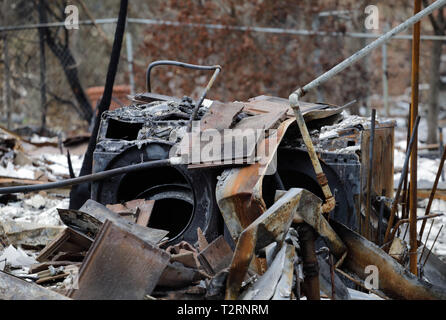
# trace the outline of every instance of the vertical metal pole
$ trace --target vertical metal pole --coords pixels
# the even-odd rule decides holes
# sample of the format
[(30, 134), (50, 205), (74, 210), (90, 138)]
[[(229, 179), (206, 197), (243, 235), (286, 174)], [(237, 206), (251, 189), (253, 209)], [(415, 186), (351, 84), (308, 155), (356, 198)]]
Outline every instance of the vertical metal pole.
[[(417, 146), (418, 134), (416, 134), (411, 158), (410, 173), (410, 212), (409, 216), (410, 222), (409, 230), (410, 240), (410, 271), (417, 276), (418, 271), (417, 262), (417, 170), (418, 148)], [(419, 71), (420, 49), (420, 31), (421, 23), (417, 22), (414, 26), (413, 31), (412, 56), (412, 97), (411, 128), (414, 126), (416, 118), (418, 115), (419, 81)], [(414, 15), (421, 11), (421, 0), (414, 0)]]
[[(404, 179), (403, 193), (402, 206), (402, 217), (403, 219), (407, 219), (409, 214), (409, 193), (410, 185), (408, 181), (408, 173), (406, 172)], [(410, 126), (411, 116), (411, 106), (409, 110), (408, 125), (407, 136), (406, 153), (409, 148), (409, 144), (411, 136)]]
[(320, 300), (319, 266), (317, 257), (315, 251), (316, 251), (315, 247), (316, 233), (312, 227), (305, 223), (298, 228), (299, 240), (303, 242), (301, 247), (303, 264), (304, 278), (304, 283), (303, 285), (306, 296), (308, 300)]
[(376, 242), (377, 245), (380, 246), (382, 245), (382, 232), (383, 222), (382, 224), (383, 216), (385, 201), (383, 196), (381, 199), (379, 214), (378, 221), (378, 226)]
[[(46, 126), (47, 103), (46, 92), (46, 69), (45, 46), (45, 30), (40, 27), (38, 31), (39, 33), (40, 57), (40, 84), (41, 106), (41, 126), (40, 130), (42, 134)], [(39, 15), (40, 23), (44, 23), (43, 16), (43, 10), (45, 10), (43, 4), (43, 0), (39, 0)]]
[(404, 163), (398, 186), (392, 206), (390, 215), (385, 235), (384, 243), (387, 244), (390, 235), (390, 231), (393, 226), (393, 222), (397, 211), (400, 195), (402, 189), (404, 178), (408, 170), (409, 160), (413, 150), (414, 141), (416, 136), (419, 124), (420, 118), (419, 115), (415, 122), (414, 127), (412, 131), (411, 136)]
[[(439, 132), (439, 141), (440, 149), (439, 147), (440, 152), (440, 156), (444, 151), (444, 147), (443, 136), (443, 131), (441, 127), (438, 128)], [(444, 170), (442, 170), (441, 174), (441, 178), (443, 182), (445, 181), (445, 177)]]
[(126, 32), (126, 40), (127, 56), (129, 75), (129, 79), (131, 92), (131, 96), (135, 94), (135, 86), (133, 68), (133, 54), (132, 37), (130, 32)]
[[(382, 47), (382, 70), (383, 76), (382, 80), (383, 84), (383, 100), (384, 108), (386, 116), (390, 116), (389, 104), (388, 91), (388, 83), (387, 62), (387, 42), (385, 42)], [(385, 31), (386, 32), (388, 31), (388, 27), (386, 24)]]
[(365, 237), (370, 240), (370, 225), (371, 203), (372, 201), (371, 196), (372, 190), (373, 168), (374, 145), (375, 131), (376, 109), (372, 109), (371, 122), (370, 136), (369, 155), (369, 164), (367, 180), (367, 195), (366, 212), (365, 233)]
[(6, 115), (7, 127), (9, 129), (11, 129), (11, 98), (10, 75), (10, 64), (9, 60), (8, 41), (7, 36), (5, 33), (3, 36), (4, 65), (4, 107)]

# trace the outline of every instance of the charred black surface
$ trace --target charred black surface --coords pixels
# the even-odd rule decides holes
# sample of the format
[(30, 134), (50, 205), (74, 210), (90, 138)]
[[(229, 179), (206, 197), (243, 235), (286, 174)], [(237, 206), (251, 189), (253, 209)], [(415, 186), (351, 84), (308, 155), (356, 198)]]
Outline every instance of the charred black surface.
[[(168, 236), (170, 240), (168, 244), (173, 244), (182, 241), (195, 242), (197, 238), (196, 229), (200, 227), (210, 242), (222, 232), (222, 222), (215, 198), (216, 174), (211, 170), (188, 170), (186, 166), (176, 166), (143, 171), (137, 173), (125, 174), (92, 184), (92, 199), (104, 204), (111, 204), (124, 202), (135, 199), (156, 200), (148, 227), (171, 231)], [(187, 118), (193, 109), (190, 98), (185, 97), (181, 102), (171, 101), (157, 101), (147, 104), (136, 105), (111, 111), (107, 111), (103, 115), (98, 135), (98, 140), (94, 156), (94, 171), (97, 172), (153, 160), (168, 159), (171, 147), (181, 140), (186, 131)], [(206, 112), (206, 108), (200, 108), (200, 117)]]

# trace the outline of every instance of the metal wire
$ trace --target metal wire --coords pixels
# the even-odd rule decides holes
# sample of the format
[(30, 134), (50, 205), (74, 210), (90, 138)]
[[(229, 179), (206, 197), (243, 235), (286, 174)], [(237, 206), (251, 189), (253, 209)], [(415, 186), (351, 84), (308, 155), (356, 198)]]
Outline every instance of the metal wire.
[(56, 182), (38, 185), (17, 186), (13, 187), (0, 188), (0, 194), (25, 193), (59, 188), (71, 186), (87, 182), (96, 181), (127, 173), (149, 169), (164, 167), (172, 165), (179, 164), (179, 160), (176, 158), (171, 159), (157, 160), (139, 164), (131, 165), (114, 169), (91, 174), (75, 178)]

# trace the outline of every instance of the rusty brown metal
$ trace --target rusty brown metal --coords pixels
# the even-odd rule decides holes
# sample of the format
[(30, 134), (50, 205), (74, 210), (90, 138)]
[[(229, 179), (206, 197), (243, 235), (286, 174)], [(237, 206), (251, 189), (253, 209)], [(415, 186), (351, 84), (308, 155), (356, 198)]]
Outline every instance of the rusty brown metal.
[(200, 128), (202, 131), (210, 129), (219, 130), (229, 129), (234, 122), (236, 116), (242, 111), (245, 106), (243, 103), (236, 102), (232, 103), (222, 103), (218, 101), (214, 101), (210, 107), (208, 111), (203, 117), (200, 122)]
[(210, 244), (206, 248), (202, 250), (198, 256), (199, 261), (204, 268), (208, 274), (213, 275), (217, 274), (224, 269), (230, 266), (233, 256), (233, 252), (231, 248), (226, 241), (223, 236), (220, 236)]
[[(417, 251), (418, 245), (417, 240), (417, 225), (416, 221), (417, 217), (417, 178), (418, 156), (418, 134), (415, 138), (413, 151), (411, 156), (410, 175), (410, 208), (409, 217), (410, 221), (409, 226), (410, 249), (409, 253), (410, 257), (410, 271), (417, 276), (418, 271), (417, 260)], [(418, 113), (419, 85), (419, 72), (420, 50), (420, 36), (421, 22), (417, 22), (414, 26), (413, 30), (412, 53), (412, 73), (411, 110), (412, 108), (410, 123), (412, 128), (414, 127)], [(414, 16), (421, 11), (421, 0), (414, 0)]]
[[(410, 223), (410, 219), (400, 219), (395, 225), (390, 236), (389, 241), (390, 242), (392, 242), (394, 238), (397, 231), (401, 225), (406, 223)], [(422, 217), (418, 217), (417, 220), (417, 221), (424, 220), (422, 221), (426, 221), (429, 219), (438, 217), (444, 215), (442, 214), (433, 214), (431, 215), (426, 215)]]
[(40, 252), (36, 259), (37, 261), (42, 262), (49, 260), (57, 253), (62, 251), (63, 252), (73, 253), (80, 252), (86, 252), (90, 247), (93, 241), (92, 239), (70, 228), (67, 228), (63, 231)]
[(392, 206), (389, 219), (387, 228), (385, 234), (384, 243), (388, 243), (388, 240), (390, 235), (390, 231), (393, 225), (398, 206), (400, 195), (402, 189), (404, 177), (406, 175), (408, 168), (409, 158), (413, 151), (413, 145), (417, 135), (417, 132), (420, 120), (420, 117), (418, 116), (413, 129), (412, 130), (411, 138), (409, 144), (408, 150), (407, 150), (402, 172), (398, 186)]
[(274, 242), (282, 243), (286, 234), (292, 222), (295, 208), (299, 202), (302, 190), (300, 189), (291, 189), (270, 208), (242, 232), (238, 240), (231, 264), (227, 282), (226, 295), (226, 299), (231, 300), (237, 299), (240, 291), (241, 285), (245, 277), (252, 259), (257, 251)]
[[(409, 217), (409, 206), (410, 208), (409, 201), (409, 189), (408, 172), (406, 172), (404, 179), (403, 193), (402, 204), (402, 218), (405, 219)], [(408, 128), (407, 132), (406, 153), (408, 149), (409, 148), (410, 138), (411, 133), (410, 130), (411, 108), (410, 107), (409, 110)]]
[(79, 274), (78, 289), (70, 291), (70, 297), (80, 300), (89, 300), (93, 299), (114, 300), (118, 299), (125, 300), (141, 300), (155, 288), (161, 275), (169, 261), (170, 255), (160, 249), (107, 220), (96, 238), (81, 267)]
[[(270, 96), (263, 95), (257, 97), (251, 98), (248, 102), (244, 103), (245, 105), (244, 111), (254, 114), (261, 114), (279, 111), (279, 110), (283, 110), (287, 111), (287, 118), (295, 118), (294, 111), (290, 109), (289, 101), (286, 99)], [(330, 117), (334, 115), (342, 113), (344, 106), (342, 107), (326, 104), (318, 104), (301, 101), (299, 102), (303, 116), (306, 122)]]
[(340, 224), (333, 221), (331, 225), (346, 245), (348, 249), (348, 253), (342, 267), (354, 273), (362, 279), (364, 279), (368, 276), (365, 272), (367, 266), (373, 265), (377, 267), (379, 272), (379, 290), (383, 291), (387, 296), (396, 299), (421, 300), (433, 300), (438, 299), (442, 300), (446, 299), (446, 293), (445, 289), (438, 286), (419, 279), (413, 274), (409, 272), (401, 265), (376, 245), (355, 232)]
[(168, 288), (183, 288), (190, 285), (191, 283), (195, 283), (201, 280), (210, 279), (210, 276), (204, 272), (193, 268), (189, 268), (178, 262), (172, 262), (174, 263), (169, 263), (162, 273), (157, 284), (157, 286)]
[(299, 241), (301, 244), (301, 250), (302, 254), (303, 266), (304, 278), (303, 289), (308, 300), (320, 300), (319, 268), (318, 260), (317, 259), (315, 245), (315, 241), (317, 237), (315, 230), (311, 226), (307, 224), (301, 224), (298, 229), (299, 237)]
[(123, 228), (127, 231), (139, 237), (145, 241), (151, 243), (156, 244), (160, 242), (169, 232), (168, 231), (145, 227), (135, 224), (116, 213), (108, 209), (101, 204), (93, 200), (89, 199), (80, 209), (79, 211), (83, 212), (91, 216), (99, 222), (103, 223), (107, 220), (111, 221), (115, 224)]
[[(265, 150), (272, 150), (268, 154), (268, 158), (263, 159), (262, 161), (242, 168), (234, 168), (226, 170), (222, 173), (216, 188), (216, 197), (219, 208), (222, 214), (231, 236), (236, 243), (242, 231), (258, 218), (260, 215), (266, 211), (266, 205), (262, 196), (262, 187), (263, 179), (267, 171), (268, 167), (275, 155), (279, 144), (294, 119), (290, 119), (285, 121), (278, 127), (277, 138), (268, 137), (261, 141), (258, 148)], [(274, 142), (273, 149), (268, 145)]]
[(312, 227), (315, 231), (327, 241), (327, 244), (331, 252), (339, 259), (344, 255), (347, 249), (340, 238), (335, 232), (322, 214), (321, 204), (322, 206), (322, 200), (308, 190), (302, 189), (300, 200), (294, 211), (293, 221), (299, 220), (298, 216), (306, 223)]
[(323, 193), (325, 197), (325, 202), (322, 208), (324, 213), (328, 213), (332, 211), (336, 204), (335, 198), (333, 196), (331, 191), (324, 173), (321, 166), (319, 159), (316, 152), (303, 116), (301, 111), (299, 105), (292, 106), (294, 111), (297, 123), (301, 134), (305, 144), (319, 183), (322, 189)]

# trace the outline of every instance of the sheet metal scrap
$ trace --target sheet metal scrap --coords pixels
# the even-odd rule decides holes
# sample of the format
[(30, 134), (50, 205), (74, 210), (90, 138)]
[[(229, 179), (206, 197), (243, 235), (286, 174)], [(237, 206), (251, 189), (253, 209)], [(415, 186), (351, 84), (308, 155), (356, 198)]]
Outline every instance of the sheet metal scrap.
[(65, 225), (74, 229), (83, 234), (93, 238), (97, 235), (103, 223), (90, 215), (80, 211), (68, 209), (57, 209), (60, 218)]
[(413, 275), (385, 252), (373, 243), (339, 223), (333, 222), (332, 225), (334, 229), (346, 245), (349, 253), (344, 262), (343, 266), (363, 279), (367, 276), (365, 273), (365, 268), (370, 265), (374, 265), (378, 267), (379, 273), (379, 289), (392, 298), (412, 300), (442, 300), (446, 299), (446, 290), (443, 288), (420, 279)]
[(243, 231), (238, 240), (227, 281), (226, 299), (231, 300), (237, 299), (241, 285), (247, 272), (250, 263), (255, 253), (262, 249), (272, 242), (282, 243), (287, 232), (292, 222), (295, 208), (298, 204), (300, 200), (302, 190), (298, 189), (291, 189), (269, 209)]
[(80, 233), (70, 228), (67, 228), (63, 231), (50, 243), (40, 252), (36, 259), (37, 261), (42, 262), (50, 260), (54, 257), (56, 253), (61, 252), (86, 252), (90, 247), (93, 241), (91, 238), (87, 237)]
[(208, 274), (213, 275), (217, 274), (226, 268), (230, 266), (233, 255), (233, 251), (226, 241), (222, 235), (210, 244), (203, 250), (199, 254), (198, 258), (201, 264), (205, 269)]
[(70, 300), (70, 299), (62, 295), (50, 290), (44, 288), (38, 285), (23, 280), (8, 274), (0, 271), (0, 300)]
[(241, 300), (291, 300), (291, 292), (293, 281), (295, 250), (294, 246), (289, 244), (284, 244), (273, 261), (269, 269), (248, 289), (243, 292), (240, 297)]
[(125, 230), (139, 237), (143, 240), (147, 242), (155, 244), (162, 240), (169, 232), (164, 230), (155, 229), (138, 225), (120, 216), (116, 213), (108, 209), (101, 204), (95, 201), (90, 199), (81, 207), (79, 211), (84, 212), (91, 216), (102, 223), (103, 223), (107, 220), (111, 221)]
[(108, 220), (107, 220), (94, 242), (80, 270), (79, 279), (79, 289), (70, 291), (71, 298), (82, 300), (95, 299), (114, 300), (118, 299), (125, 300), (141, 300), (155, 288), (161, 275), (168, 263), (170, 258), (169, 254)]
[(192, 283), (196, 283), (202, 280), (208, 279), (211, 277), (202, 271), (194, 268), (189, 268), (178, 262), (172, 262), (174, 263), (169, 263), (162, 273), (159, 280), (157, 284), (158, 287), (169, 288), (183, 288), (192, 284)]
[(244, 228), (246, 228), (266, 210), (266, 206), (262, 196), (262, 185), (263, 179), (267, 172), (268, 167), (273, 160), (279, 145), (288, 128), (294, 120), (290, 119), (285, 121), (278, 127), (277, 140), (268, 137), (262, 141), (258, 147), (264, 150), (268, 150), (270, 143), (275, 143), (274, 149), (268, 154), (268, 158), (261, 163), (260, 162), (241, 168), (236, 168), (225, 170), (222, 174), (216, 188), (216, 196), (219, 207), (232, 238), (236, 243)]
[[(345, 245), (322, 214), (322, 200), (308, 190), (303, 189), (300, 201), (295, 210), (293, 219), (295, 223), (305, 222), (314, 228), (317, 233), (325, 239), (332, 253), (339, 259), (343, 256), (347, 249)], [(283, 190), (276, 193), (276, 199), (280, 198), (284, 194)]]

